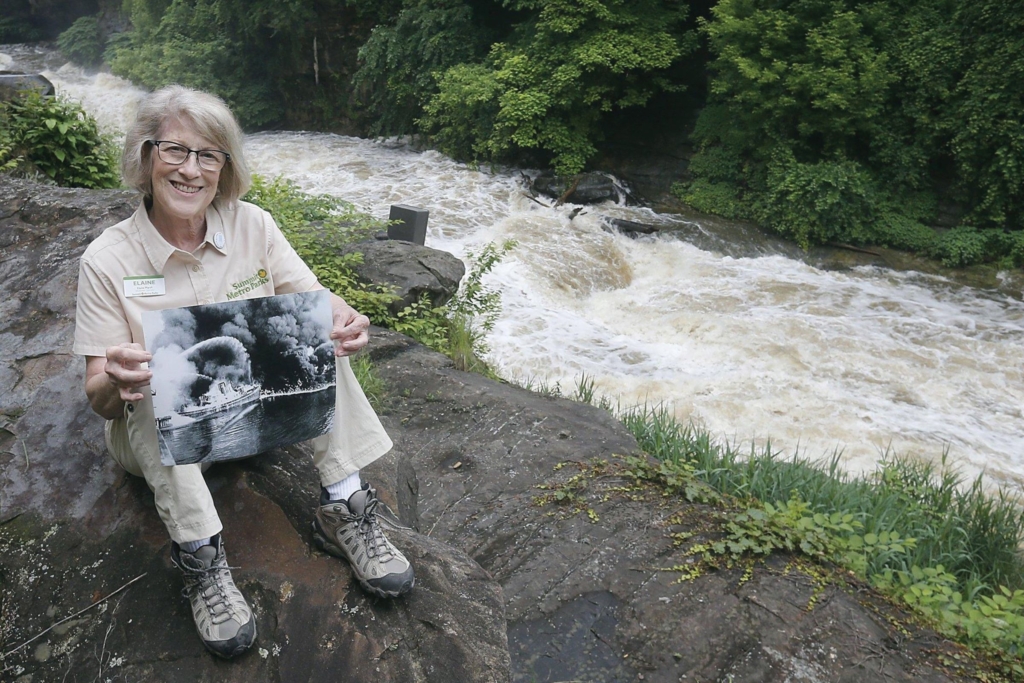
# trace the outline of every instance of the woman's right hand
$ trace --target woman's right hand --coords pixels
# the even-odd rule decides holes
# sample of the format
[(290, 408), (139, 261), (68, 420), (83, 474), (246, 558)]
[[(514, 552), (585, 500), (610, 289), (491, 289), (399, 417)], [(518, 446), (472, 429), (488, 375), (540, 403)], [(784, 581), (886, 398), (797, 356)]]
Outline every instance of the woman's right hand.
[(87, 356), (85, 390), (91, 406), (95, 412), (106, 419), (112, 419), (122, 416), (125, 403), (141, 400), (144, 396), (139, 390), (150, 383), (152, 373), (146, 368), (142, 368), (142, 363), (150, 361), (152, 356), (138, 343), (123, 343), (106, 349), (105, 356)]
[(147, 368), (142, 367), (142, 363), (150, 362), (152, 355), (139, 344), (126, 342), (116, 346), (108, 347), (106, 351), (106, 362), (103, 369), (111, 385), (117, 389), (119, 397), (122, 401), (128, 402), (141, 400), (144, 396), (138, 389), (148, 386), (152, 377), (152, 372)]
[(105, 356), (86, 356), (86, 377), (85, 388), (90, 404), (95, 412), (106, 419), (112, 419), (122, 416), (125, 403), (141, 400), (144, 396), (138, 389), (149, 385), (152, 375), (148, 368), (143, 368), (141, 364), (151, 360), (152, 355), (139, 344), (126, 342), (106, 349)]

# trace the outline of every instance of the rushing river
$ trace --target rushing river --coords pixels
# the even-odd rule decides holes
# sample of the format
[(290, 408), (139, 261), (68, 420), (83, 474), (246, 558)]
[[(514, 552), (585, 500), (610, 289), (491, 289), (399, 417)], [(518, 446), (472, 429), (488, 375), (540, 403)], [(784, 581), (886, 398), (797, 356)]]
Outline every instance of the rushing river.
[[(1024, 304), (1005, 293), (962, 286), (944, 277), (865, 266), (826, 271), (778, 249), (723, 243), (712, 226), (640, 208), (612, 205), (585, 208), (573, 219), (571, 205), (552, 209), (527, 198), (521, 172), (481, 170), (395, 142), (379, 142), (327, 134), (287, 132), (250, 135), (246, 148), (255, 171), (270, 176), (285, 175), (306, 190), (334, 194), (383, 219), (394, 202), (430, 209), (427, 245), (464, 257), (491, 242), (514, 238), (518, 244), (486, 281), (502, 293), (502, 314), (489, 338), (489, 360), (503, 376), (558, 385), (568, 394), (582, 374), (594, 379), (598, 391), (623, 405), (660, 403), (722, 437), (742, 443), (769, 440), (780, 451), (818, 457), (840, 449), (849, 470), (870, 469), (885, 449), (936, 461), (945, 449), (969, 476), (984, 470), (992, 480), (1016, 486), (1024, 476)], [(18, 46), (0, 47), (0, 63), (43, 70), (61, 92), (81, 101), (114, 135), (123, 130), (142, 91), (111, 75), (88, 75), (49, 54)], [(675, 232), (634, 240), (602, 229), (601, 215), (682, 227)]]

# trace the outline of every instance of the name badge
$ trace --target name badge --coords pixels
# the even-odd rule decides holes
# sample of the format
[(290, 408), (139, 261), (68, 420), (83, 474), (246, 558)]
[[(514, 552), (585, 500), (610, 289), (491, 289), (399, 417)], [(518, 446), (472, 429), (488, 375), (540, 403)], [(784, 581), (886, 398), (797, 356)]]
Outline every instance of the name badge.
[(126, 298), (156, 296), (160, 296), (165, 294), (165, 280), (163, 275), (153, 275), (151, 276), (143, 276), (127, 277), (123, 278), (124, 294)]

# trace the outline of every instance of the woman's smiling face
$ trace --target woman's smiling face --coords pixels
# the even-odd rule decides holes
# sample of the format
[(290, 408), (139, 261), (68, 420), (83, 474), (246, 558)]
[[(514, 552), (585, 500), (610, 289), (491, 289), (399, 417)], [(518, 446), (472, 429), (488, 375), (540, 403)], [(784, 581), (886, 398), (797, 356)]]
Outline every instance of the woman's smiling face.
[[(156, 226), (158, 220), (170, 219), (171, 224), (181, 221), (193, 222), (202, 220), (208, 207), (216, 196), (220, 171), (210, 171), (200, 168), (195, 154), (190, 154), (181, 165), (172, 165), (164, 162), (153, 147), (150, 157), (152, 165), (152, 192), (153, 202), (152, 217)], [(195, 133), (191, 128), (176, 119), (169, 119), (161, 125), (157, 139), (163, 141), (171, 141), (191, 149), (217, 149), (216, 145)]]

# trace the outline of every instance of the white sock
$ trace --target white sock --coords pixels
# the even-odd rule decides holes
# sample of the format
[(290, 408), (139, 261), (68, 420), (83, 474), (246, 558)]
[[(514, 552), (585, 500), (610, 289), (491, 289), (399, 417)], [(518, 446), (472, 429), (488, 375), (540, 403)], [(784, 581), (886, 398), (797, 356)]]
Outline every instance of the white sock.
[(334, 501), (341, 500), (347, 501), (351, 495), (361, 489), (361, 482), (358, 470), (341, 481), (331, 484), (325, 487), (328, 493), (330, 500)]
[(210, 544), (212, 539), (213, 538), (207, 538), (189, 542), (184, 542), (179, 545), (182, 550), (190, 554), (193, 554), (202, 546)]

